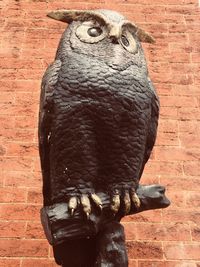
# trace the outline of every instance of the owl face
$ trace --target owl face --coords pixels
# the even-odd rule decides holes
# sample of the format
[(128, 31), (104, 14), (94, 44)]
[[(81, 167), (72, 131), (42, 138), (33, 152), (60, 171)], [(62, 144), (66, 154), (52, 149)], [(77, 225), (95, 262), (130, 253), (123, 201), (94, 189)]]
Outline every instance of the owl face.
[(136, 35), (131, 31), (127, 27), (120, 24), (115, 24), (103, 25), (95, 21), (89, 20), (91, 21), (79, 22), (73, 22), (72, 26), (73, 30), (70, 37), (70, 43), (73, 50), (78, 53), (84, 54), (88, 56), (92, 56), (115, 68), (119, 67), (124, 68), (130, 64), (130, 63), (139, 65), (142, 63), (141, 60), (142, 53), (141, 46)]
[(66, 36), (69, 40), (69, 44), (73, 52), (93, 57), (105, 63), (115, 69), (125, 69), (131, 65), (136, 65), (139, 67), (146, 65), (142, 48), (140, 42), (154, 42), (152, 37), (134, 24), (128, 21), (120, 14), (116, 12), (108, 10), (82, 11), (72, 11), (60, 10), (48, 14), (49, 17), (66, 22), (70, 24), (66, 31)]

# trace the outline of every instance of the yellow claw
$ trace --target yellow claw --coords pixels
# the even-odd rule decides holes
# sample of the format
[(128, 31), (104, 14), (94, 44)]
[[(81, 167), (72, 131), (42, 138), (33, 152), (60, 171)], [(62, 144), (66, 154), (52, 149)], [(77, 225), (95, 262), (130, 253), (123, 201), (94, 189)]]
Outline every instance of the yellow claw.
[(134, 204), (137, 209), (140, 207), (141, 203), (139, 198), (135, 192), (131, 192), (131, 198)]
[(71, 197), (69, 201), (68, 207), (69, 207), (70, 212), (73, 217), (74, 213), (74, 212), (77, 207), (78, 202), (77, 204), (77, 198), (75, 197)]
[(125, 212), (126, 215), (129, 214), (131, 207), (131, 203), (130, 196), (128, 192), (126, 192), (124, 198)]
[(102, 202), (100, 198), (97, 194), (91, 194), (91, 197), (93, 201), (100, 210), (102, 210)]
[(81, 202), (83, 209), (83, 211), (86, 215), (88, 219), (91, 212), (91, 208), (90, 201), (87, 195), (82, 195), (81, 198)]
[(111, 209), (114, 213), (115, 215), (117, 213), (120, 207), (120, 198), (119, 194), (115, 194), (117, 195), (113, 195), (111, 201)]

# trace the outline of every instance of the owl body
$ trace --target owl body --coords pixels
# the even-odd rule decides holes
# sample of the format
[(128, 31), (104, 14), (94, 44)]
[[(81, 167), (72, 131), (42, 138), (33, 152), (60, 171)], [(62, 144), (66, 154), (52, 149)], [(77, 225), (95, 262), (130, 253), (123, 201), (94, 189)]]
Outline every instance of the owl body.
[[(108, 37), (109, 27), (87, 19), (86, 22), (78, 21), (71, 23), (61, 38), (55, 61), (50, 67), (43, 79), (43, 89), (45, 93), (41, 96), (40, 128), (43, 133), (40, 144), (41, 162), (43, 167), (44, 189), (44, 199), (48, 205), (54, 203), (65, 201), (74, 196), (97, 194), (103, 192), (111, 196), (117, 192), (124, 194), (131, 189), (136, 190), (145, 164), (149, 157), (155, 140), (158, 115), (158, 100), (152, 84), (148, 76), (143, 50), (137, 36), (134, 34), (134, 50), (127, 51), (119, 42)], [(105, 36), (101, 41), (90, 43), (96, 40), (85, 40), (82, 31), (78, 31), (80, 27), (90, 29), (98, 26)], [(112, 14), (109, 18), (113, 23), (121, 25), (122, 18)], [(122, 31), (128, 31), (121, 26)]]

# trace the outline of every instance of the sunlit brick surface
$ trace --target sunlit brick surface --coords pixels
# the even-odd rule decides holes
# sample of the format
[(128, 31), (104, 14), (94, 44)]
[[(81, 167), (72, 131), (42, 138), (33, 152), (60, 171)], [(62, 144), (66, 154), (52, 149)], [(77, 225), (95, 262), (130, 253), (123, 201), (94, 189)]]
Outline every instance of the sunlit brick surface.
[(0, 90), (0, 238), (0, 267), (51, 267), (56, 266), (52, 257), (52, 251), (45, 238), (39, 220), (39, 211), (42, 204), (41, 190), (42, 186), (37, 141), (37, 124), (38, 108), (41, 78), (48, 64), (53, 60), (60, 36), (65, 27), (64, 23), (51, 20), (46, 17), (47, 12), (56, 9), (80, 9), (107, 8), (120, 11), (130, 19), (151, 33), (157, 41), (155, 45), (144, 45), (149, 67), (150, 75), (157, 89), (161, 102), (161, 108), (157, 142), (150, 160), (147, 165), (143, 174), (142, 183), (159, 183), (167, 186), (167, 193), (172, 203), (170, 207), (165, 210), (150, 211), (128, 217), (123, 220), (126, 231), (130, 267), (200, 267), (200, 121), (200, 9), (198, 5), (198, 0), (107, 0), (74, 1), (70, 0), (61, 1), (51, 0), (42, 1), (36, 0), (2, 0), (0, 4)]

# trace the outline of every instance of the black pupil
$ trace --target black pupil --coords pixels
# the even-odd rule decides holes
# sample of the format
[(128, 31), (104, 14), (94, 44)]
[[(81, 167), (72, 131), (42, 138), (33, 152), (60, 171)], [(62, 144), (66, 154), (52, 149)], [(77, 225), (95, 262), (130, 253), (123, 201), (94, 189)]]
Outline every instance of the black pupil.
[(129, 46), (129, 42), (127, 38), (123, 35), (122, 34), (121, 38), (123, 45), (127, 47)]
[(98, 27), (93, 27), (88, 29), (88, 34), (92, 37), (97, 37), (101, 35), (102, 33), (102, 29)]

